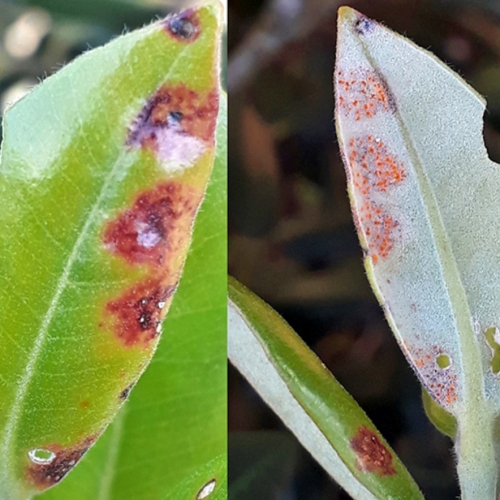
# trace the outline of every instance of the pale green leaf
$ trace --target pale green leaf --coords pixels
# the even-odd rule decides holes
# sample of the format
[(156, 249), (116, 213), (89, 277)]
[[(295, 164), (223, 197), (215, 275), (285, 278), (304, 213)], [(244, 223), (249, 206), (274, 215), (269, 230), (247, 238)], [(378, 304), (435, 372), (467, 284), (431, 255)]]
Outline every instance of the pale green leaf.
[(433, 399), (456, 418), (458, 425), (457, 444), (458, 470), (464, 498), (495, 499), (498, 467), (494, 451), (493, 438), (494, 419), (500, 409), (500, 381), (495, 369), (496, 346), (500, 341), (500, 258), (497, 241), (500, 235), (499, 166), (488, 159), (482, 136), (484, 101), (480, 96), (437, 58), (379, 24), (346, 7), (340, 9), (336, 73), (336, 112), (338, 136), (348, 175), (349, 193), (371, 283), (403, 351)]

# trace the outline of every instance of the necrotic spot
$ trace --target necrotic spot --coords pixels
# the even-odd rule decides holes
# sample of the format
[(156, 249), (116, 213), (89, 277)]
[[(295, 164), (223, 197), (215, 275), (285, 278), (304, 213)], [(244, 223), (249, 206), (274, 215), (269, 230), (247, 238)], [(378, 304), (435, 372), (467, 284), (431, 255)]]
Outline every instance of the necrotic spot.
[(355, 31), (359, 34), (360, 34), (364, 35), (373, 31), (374, 25), (373, 21), (363, 16), (360, 16), (358, 20), (355, 23)]
[(127, 145), (133, 147), (151, 151), (156, 155), (162, 165), (170, 170), (182, 169), (192, 166), (206, 149), (214, 145), (214, 138), (218, 108), (218, 94), (215, 90), (205, 94), (193, 91), (183, 84), (179, 84), (175, 86), (164, 85), (150, 98), (129, 129)]
[(216, 485), (216, 479), (212, 479), (212, 480), (208, 482), (201, 488), (196, 497), (196, 500), (203, 500), (207, 498), (214, 492)]
[(146, 191), (138, 195), (131, 208), (126, 210), (107, 223), (103, 237), (104, 246), (112, 253), (123, 258), (130, 264), (148, 264), (154, 266), (165, 266), (168, 255), (178, 250), (187, 237), (201, 197), (201, 193), (189, 186), (172, 181), (160, 184), (154, 189)]
[(182, 41), (191, 42), (195, 41), (198, 37), (200, 33), (200, 23), (197, 14), (192, 8), (179, 14), (173, 16), (166, 19), (165, 24), (167, 30), (169, 34), (178, 40)]
[[(41, 491), (46, 489), (60, 482), (65, 476), (76, 464), (97, 438), (97, 436), (93, 435), (74, 445), (69, 447), (65, 447), (56, 444), (43, 446), (44, 447), (33, 450), (29, 454), (31, 460), (27, 469), (27, 474), (34, 487)], [(41, 459), (34, 458), (43, 451), (50, 460), (41, 461)]]

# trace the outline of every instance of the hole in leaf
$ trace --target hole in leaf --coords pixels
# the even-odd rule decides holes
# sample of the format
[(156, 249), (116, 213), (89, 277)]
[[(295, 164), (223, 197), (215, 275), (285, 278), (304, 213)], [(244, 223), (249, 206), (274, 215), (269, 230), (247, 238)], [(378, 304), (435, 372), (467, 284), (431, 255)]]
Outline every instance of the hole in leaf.
[(55, 453), (49, 450), (39, 449), (35, 449), (28, 452), (29, 458), (30, 456), (31, 461), (37, 464), (50, 464), (56, 457)]
[(214, 492), (216, 485), (216, 479), (212, 479), (201, 488), (196, 497), (196, 500), (202, 500), (207, 498)]
[(442, 354), (438, 356), (437, 355), (436, 362), (439, 367), (439, 368), (444, 369), (448, 368), (451, 364), (451, 360), (450, 360), (449, 356), (445, 355), (446, 354)]
[(490, 327), (485, 332), (485, 336), (488, 343), (492, 351), (492, 357), (490, 363), (493, 373), (496, 374), (500, 372), (500, 331), (495, 327)]

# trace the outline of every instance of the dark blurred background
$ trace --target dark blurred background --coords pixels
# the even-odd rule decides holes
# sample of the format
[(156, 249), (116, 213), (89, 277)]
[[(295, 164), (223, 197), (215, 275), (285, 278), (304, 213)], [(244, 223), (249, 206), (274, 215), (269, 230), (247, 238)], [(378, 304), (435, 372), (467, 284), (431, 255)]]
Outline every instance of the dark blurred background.
[[(229, 148), (229, 272), (277, 309), (357, 400), (398, 453), (429, 500), (449, 500), (459, 497), (451, 441), (436, 430), (424, 415), (418, 381), (401, 354), (367, 282), (346, 193), (346, 179), (338, 150), (333, 119), (332, 75), (335, 61), (336, 9), (346, 3), (404, 35), (438, 55), (488, 99), (484, 136), (492, 160), (500, 162), (500, 1), (389, 0), (344, 2), (333, 0), (230, 0), (228, 85), (230, 98)], [(230, 369), (229, 393), (230, 451), (230, 500), (311, 500), (348, 498), (316, 464), (234, 369)]]

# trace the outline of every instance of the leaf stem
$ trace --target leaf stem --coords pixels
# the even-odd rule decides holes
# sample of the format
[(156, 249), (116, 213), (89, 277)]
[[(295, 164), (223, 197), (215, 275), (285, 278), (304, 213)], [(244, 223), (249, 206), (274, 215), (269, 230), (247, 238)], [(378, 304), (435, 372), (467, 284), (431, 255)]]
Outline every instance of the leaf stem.
[(456, 444), (457, 468), (462, 496), (462, 500), (496, 500), (497, 496), (498, 466), (495, 453), (493, 434), (494, 415), (491, 409), (475, 408), (469, 408), (464, 413), (459, 425), (459, 432)]

